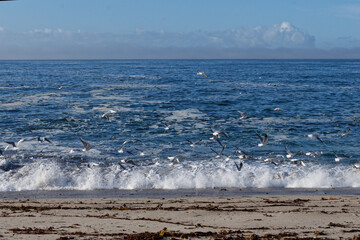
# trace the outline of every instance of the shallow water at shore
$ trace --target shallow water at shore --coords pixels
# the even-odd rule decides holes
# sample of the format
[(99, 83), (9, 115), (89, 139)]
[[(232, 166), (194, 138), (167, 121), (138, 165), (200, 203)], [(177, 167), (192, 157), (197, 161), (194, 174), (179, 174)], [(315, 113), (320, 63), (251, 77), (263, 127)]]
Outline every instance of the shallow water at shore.
[(244, 188), (240, 189), (236, 188), (217, 188), (213, 189), (182, 189), (172, 190), (152, 189), (130, 190), (120, 190), (116, 189), (108, 190), (86, 190), (88, 191), (70, 190), (44, 191), (32, 190), (34, 191), (22, 191), (0, 192), (0, 199), (15, 199), (28, 198), (32, 199), (61, 198), (168, 198), (191, 197), (227, 197), (248, 196), (267, 195), (271, 196), (280, 195), (284, 196), (291, 195), (360, 195), (360, 188), (317, 188), (315, 189), (301, 188)]

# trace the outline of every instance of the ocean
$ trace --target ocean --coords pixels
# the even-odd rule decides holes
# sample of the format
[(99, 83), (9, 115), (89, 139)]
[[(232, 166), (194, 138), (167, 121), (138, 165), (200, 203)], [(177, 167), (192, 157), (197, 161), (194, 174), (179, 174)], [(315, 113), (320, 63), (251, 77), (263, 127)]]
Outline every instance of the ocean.
[[(360, 188), (360, 136), (360, 60), (70, 60), (34, 61), (0, 61), (0, 151), (0, 192), (36, 190), (182, 190), (196, 190), (220, 188), (271, 189), (320, 188)], [(269, 140), (261, 148), (259, 135), (263, 140), (266, 134)], [(80, 138), (91, 145), (86, 152)], [(102, 116), (110, 110), (109, 119)], [(207, 76), (197, 75), (198, 71), (204, 72)], [(248, 114), (243, 118), (240, 112)], [(15, 142), (15, 146), (6, 142)]]

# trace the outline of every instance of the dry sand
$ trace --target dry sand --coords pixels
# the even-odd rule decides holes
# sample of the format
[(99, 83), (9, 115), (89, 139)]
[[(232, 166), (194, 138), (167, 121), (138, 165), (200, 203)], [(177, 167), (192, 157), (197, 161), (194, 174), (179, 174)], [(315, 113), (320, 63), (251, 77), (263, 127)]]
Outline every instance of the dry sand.
[(354, 195), (287, 195), (283, 196), (273, 195), (259, 195), (255, 196), (221, 197), (190, 197), (166, 198), (95, 198), (31, 199), (0, 199), (0, 206), (1, 215), (0, 222), (0, 239), (164, 239), (178, 239), (182, 238), (201, 239), (218, 239), (295, 238), (352, 239), (360, 236), (360, 196)]

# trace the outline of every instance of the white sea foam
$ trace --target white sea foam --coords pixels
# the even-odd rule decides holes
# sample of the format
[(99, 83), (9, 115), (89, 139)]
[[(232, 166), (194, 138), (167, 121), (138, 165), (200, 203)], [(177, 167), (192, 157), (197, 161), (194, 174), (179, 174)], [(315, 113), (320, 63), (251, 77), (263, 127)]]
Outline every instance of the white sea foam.
[(308, 163), (305, 168), (288, 163), (275, 167), (271, 164), (260, 162), (245, 162), (242, 170), (239, 172), (232, 161), (215, 160), (209, 161), (186, 161), (173, 165), (166, 161), (151, 165), (122, 169), (118, 163), (106, 164), (85, 164), (81, 166), (71, 166), (63, 167), (60, 162), (39, 160), (10, 170), (6, 169), (11, 163), (6, 160), (0, 158), (0, 191), (75, 189), (82, 190), (105, 189), (198, 189), (219, 187), (254, 188), (280, 187), (287, 188), (318, 188), (341, 187), (360, 187), (360, 171), (351, 167), (342, 165), (319, 165)]

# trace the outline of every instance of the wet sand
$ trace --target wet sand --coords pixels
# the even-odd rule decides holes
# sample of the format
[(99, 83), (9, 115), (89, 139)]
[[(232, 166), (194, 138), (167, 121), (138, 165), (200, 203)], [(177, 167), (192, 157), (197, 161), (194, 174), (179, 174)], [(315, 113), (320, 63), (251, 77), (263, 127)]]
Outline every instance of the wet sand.
[(226, 239), (287, 238), (352, 239), (360, 236), (360, 195), (330, 194), (300, 194), (290, 195), (262, 194), (235, 196), (225, 196), (161, 197), (157, 198), (137, 197), (105, 197), (101, 198), (73, 197), (52, 198), (4, 198), (0, 199), (0, 238), (9, 239), (164, 239), (179, 239), (183, 238), (200, 239)]

